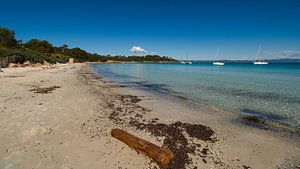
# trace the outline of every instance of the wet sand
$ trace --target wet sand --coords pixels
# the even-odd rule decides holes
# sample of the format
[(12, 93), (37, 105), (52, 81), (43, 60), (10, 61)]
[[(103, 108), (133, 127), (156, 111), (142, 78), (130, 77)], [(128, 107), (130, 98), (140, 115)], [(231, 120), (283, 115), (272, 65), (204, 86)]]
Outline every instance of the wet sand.
[(120, 128), (158, 145), (172, 150), (176, 155), (171, 163), (170, 168), (286, 168), (294, 168), (299, 167), (300, 151), (299, 140), (286, 137), (279, 136), (272, 132), (251, 127), (236, 123), (230, 123), (231, 117), (221, 112), (217, 109), (193, 106), (184, 102), (179, 102), (145, 91), (138, 90), (119, 85), (105, 80), (91, 71), (88, 64), (75, 64), (71, 65), (62, 65), (47, 69), (29, 68), (3, 69), (4, 73), (0, 73), (0, 168), (83, 168), (161, 168), (155, 162), (143, 155), (136, 152), (123, 143), (110, 136), (110, 130), (114, 128)]

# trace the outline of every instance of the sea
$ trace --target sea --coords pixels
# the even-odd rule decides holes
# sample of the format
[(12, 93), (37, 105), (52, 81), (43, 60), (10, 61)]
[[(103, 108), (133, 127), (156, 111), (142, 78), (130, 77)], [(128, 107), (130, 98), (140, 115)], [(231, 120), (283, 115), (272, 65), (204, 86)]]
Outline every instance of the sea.
[(210, 62), (193, 62), (193, 64), (167, 63), (134, 63), (112, 64), (91, 64), (92, 69), (106, 78), (129, 87), (142, 87), (147, 90), (154, 91), (179, 96), (187, 99), (196, 103), (200, 103), (214, 106), (224, 110), (241, 114), (255, 116), (259, 118), (269, 120), (295, 128), (300, 129), (300, 63), (271, 63), (267, 65), (255, 65), (251, 63), (227, 63), (223, 66), (215, 66)]

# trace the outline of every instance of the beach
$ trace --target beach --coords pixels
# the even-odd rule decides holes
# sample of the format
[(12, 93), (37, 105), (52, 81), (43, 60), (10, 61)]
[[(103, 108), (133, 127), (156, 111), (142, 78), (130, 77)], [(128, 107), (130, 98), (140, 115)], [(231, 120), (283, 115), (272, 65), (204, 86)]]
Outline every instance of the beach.
[(169, 168), (238, 168), (244, 169), (251, 168), (259, 169), (278, 168), (299, 168), (300, 162), (300, 147), (298, 138), (282, 136), (273, 132), (237, 123), (229, 123), (231, 116), (220, 112), (218, 108), (193, 107), (187, 102), (173, 100), (145, 91), (133, 89), (105, 79), (91, 70), (90, 64), (62, 64), (49, 68), (4, 68), (0, 76), (0, 168), (56, 168), (69, 169), (73, 168), (86, 169), (106, 168), (110, 169), (121, 168), (161, 168), (154, 161), (130, 148), (125, 144), (111, 136), (110, 131), (114, 128), (119, 128), (160, 146), (170, 149), (175, 152), (175, 157)]

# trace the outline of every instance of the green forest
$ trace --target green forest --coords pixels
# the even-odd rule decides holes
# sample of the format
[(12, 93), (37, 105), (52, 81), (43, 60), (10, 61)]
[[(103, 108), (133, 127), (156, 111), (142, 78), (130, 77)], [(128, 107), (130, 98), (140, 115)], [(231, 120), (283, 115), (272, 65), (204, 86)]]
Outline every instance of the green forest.
[(109, 60), (115, 61), (132, 62), (158, 62), (163, 61), (170, 62), (175, 60), (169, 57), (165, 56), (154, 55), (136, 56), (119, 56), (101, 55), (94, 53), (90, 53), (78, 47), (72, 48), (65, 44), (58, 47), (53, 45), (49, 42), (45, 40), (33, 39), (26, 42), (21, 41), (16, 39), (14, 31), (6, 28), (0, 28), (0, 60), (4, 58), (9, 58), (10, 62), (15, 63), (24, 63), (25, 61), (29, 61), (32, 63), (42, 63), (46, 61), (50, 63), (66, 63), (70, 58), (74, 58), (74, 62), (105, 62)]

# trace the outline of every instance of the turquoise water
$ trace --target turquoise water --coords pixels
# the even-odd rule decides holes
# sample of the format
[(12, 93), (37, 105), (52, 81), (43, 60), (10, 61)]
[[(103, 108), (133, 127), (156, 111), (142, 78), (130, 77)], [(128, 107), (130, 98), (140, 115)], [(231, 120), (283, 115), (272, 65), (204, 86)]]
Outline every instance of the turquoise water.
[(217, 107), (230, 111), (254, 115), (271, 120), (299, 128), (300, 126), (300, 64), (272, 64), (266, 65), (240, 64), (234, 63), (223, 66), (214, 66), (210, 63), (195, 63), (191, 65), (177, 64), (151, 64), (136, 63), (132, 64), (96, 64), (92, 65), (93, 69), (97, 72), (112, 80), (129, 85), (140, 85), (153, 90), (172, 93), (188, 98), (194, 101), (208, 104), (212, 104)]

